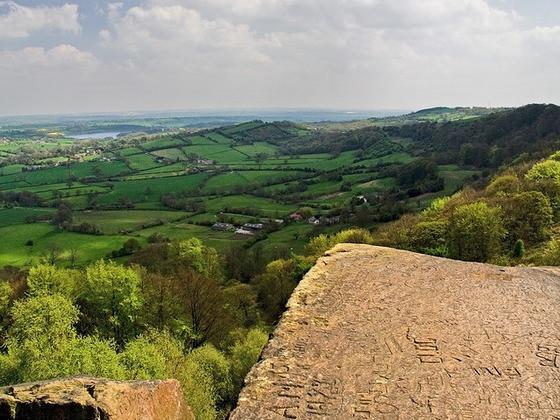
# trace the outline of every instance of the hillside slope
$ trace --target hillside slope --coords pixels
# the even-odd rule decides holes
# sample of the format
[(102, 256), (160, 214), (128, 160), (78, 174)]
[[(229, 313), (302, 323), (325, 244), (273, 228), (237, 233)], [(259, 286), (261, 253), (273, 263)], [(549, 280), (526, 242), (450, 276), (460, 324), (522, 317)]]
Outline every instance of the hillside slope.
[(496, 167), (509, 163), (521, 154), (526, 153), (534, 157), (542, 157), (558, 148), (560, 135), (560, 107), (555, 105), (533, 104), (508, 111), (497, 112), (481, 118), (443, 123), (424, 123), (385, 128), (385, 132), (393, 136), (399, 136), (413, 139), (418, 147), (422, 146), (434, 153), (441, 162), (447, 160), (455, 162), (458, 153), (464, 164), (482, 167)]
[(332, 418), (503, 418), (506, 412), (508, 418), (551, 418), (560, 416), (560, 339), (558, 332), (560, 317), (557, 306), (560, 295), (560, 270), (548, 268), (507, 268), (448, 260), (385, 248), (344, 244), (336, 247), (318, 262), (297, 287), (272, 340), (264, 351), (261, 362), (252, 369), (231, 419)]

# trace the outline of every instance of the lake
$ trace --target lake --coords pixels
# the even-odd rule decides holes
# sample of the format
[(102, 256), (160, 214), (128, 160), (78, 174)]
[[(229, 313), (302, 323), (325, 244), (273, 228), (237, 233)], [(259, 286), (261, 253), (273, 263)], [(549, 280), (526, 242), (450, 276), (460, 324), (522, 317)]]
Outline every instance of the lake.
[(116, 138), (122, 132), (96, 132), (98, 133), (93, 133), (77, 134), (67, 135), (67, 137), (74, 139), (80, 140), (87, 139), (99, 139), (112, 138)]

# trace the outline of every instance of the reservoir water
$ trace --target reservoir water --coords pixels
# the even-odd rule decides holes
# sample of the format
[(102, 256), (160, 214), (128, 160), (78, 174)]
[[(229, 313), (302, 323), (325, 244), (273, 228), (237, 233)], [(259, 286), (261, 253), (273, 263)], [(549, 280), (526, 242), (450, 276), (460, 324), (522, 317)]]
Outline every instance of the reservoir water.
[(115, 138), (120, 134), (122, 133), (119, 132), (99, 132), (95, 133), (91, 133), (79, 134), (68, 135), (69, 138), (78, 139), (76, 140), (96, 139)]

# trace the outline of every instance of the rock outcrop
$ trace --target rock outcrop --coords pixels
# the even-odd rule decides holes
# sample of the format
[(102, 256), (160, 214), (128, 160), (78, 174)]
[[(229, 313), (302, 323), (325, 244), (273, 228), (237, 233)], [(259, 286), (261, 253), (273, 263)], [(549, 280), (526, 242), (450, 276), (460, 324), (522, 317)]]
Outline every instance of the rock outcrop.
[(176, 380), (152, 381), (131, 381), (123, 382), (81, 377), (16, 385), (0, 389), (0, 419), (5, 420), (160, 420), (193, 420), (194, 416), (184, 401), (180, 385)]
[(560, 270), (551, 268), (508, 268), (449, 260), (390, 249), (369, 246), (344, 244), (338, 246), (321, 258), (296, 289), (273, 338), (263, 353), (262, 360), (251, 370), (231, 420), (304, 418), (369, 419), (477, 418), (481, 419), (560, 418)]

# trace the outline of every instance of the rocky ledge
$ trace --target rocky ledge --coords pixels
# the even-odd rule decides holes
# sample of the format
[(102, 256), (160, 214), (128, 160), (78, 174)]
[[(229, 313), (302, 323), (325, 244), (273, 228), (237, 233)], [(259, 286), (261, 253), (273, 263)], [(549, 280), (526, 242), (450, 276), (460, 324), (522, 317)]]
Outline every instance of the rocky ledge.
[(149, 420), (194, 420), (191, 410), (184, 401), (179, 383), (175, 380), (155, 381), (131, 381), (123, 382), (81, 377), (24, 384), (0, 388), (0, 419), (5, 420)]
[(344, 244), (336, 247), (318, 262), (297, 287), (273, 338), (263, 353), (262, 360), (250, 372), (231, 420), (324, 418), (347, 419), (477, 418), (481, 419), (560, 418), (560, 270), (550, 268), (508, 268), (449, 260), (390, 249), (369, 246)]

